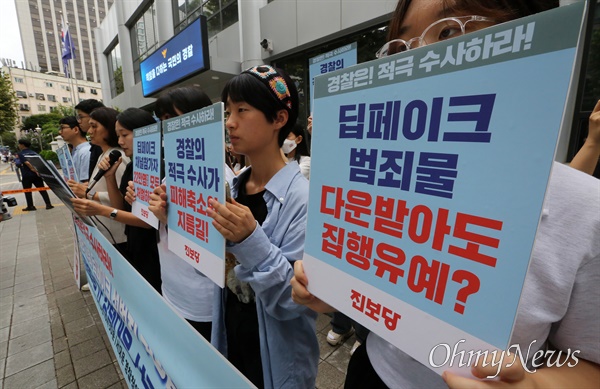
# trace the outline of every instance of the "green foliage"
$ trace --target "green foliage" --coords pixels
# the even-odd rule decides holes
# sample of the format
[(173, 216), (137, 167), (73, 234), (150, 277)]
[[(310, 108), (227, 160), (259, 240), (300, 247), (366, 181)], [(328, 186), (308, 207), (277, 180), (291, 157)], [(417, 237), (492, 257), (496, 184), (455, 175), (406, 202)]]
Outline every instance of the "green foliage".
[(52, 112), (47, 114), (41, 114), (33, 115), (25, 119), (21, 127), (21, 131), (27, 131), (25, 130), (35, 129), (39, 125), (42, 129), (47, 128), (51, 126), (58, 128), (58, 121), (64, 116), (56, 112)]
[(60, 163), (59, 162), (57, 153), (51, 150), (43, 150), (39, 152), (40, 156), (46, 160), (51, 161), (56, 164)]
[(18, 116), (17, 107), (17, 98), (10, 79), (10, 74), (2, 72), (0, 75), (0, 134), (8, 131), (12, 132), (16, 125)]
[(119, 95), (120, 94), (124, 91), (124, 87), (122, 70), (122, 66), (119, 66), (114, 72), (115, 92), (116, 92), (115, 96)]
[(61, 104), (60, 104), (55, 107), (55, 111), (52, 113), (58, 113), (61, 117), (70, 116), (75, 116), (76, 114), (75, 110), (73, 106), (65, 106)]
[(14, 132), (12, 131), (2, 131), (4, 132), (0, 132), (0, 137), (2, 141), (1, 143), (5, 146), (9, 147), (9, 149), (13, 152), (17, 152), (18, 150), (17, 143), (17, 139)]
[[(35, 144), (38, 150), (50, 148), (49, 144), (59, 133), (59, 120), (65, 116), (57, 111), (46, 114), (33, 115), (26, 119), (21, 127), (21, 135), (29, 139), (32, 144), (32, 148), (36, 149)], [(39, 137), (35, 132), (31, 131), (39, 126), (41, 130)], [(42, 146), (39, 146), (40, 138), (42, 142)]]

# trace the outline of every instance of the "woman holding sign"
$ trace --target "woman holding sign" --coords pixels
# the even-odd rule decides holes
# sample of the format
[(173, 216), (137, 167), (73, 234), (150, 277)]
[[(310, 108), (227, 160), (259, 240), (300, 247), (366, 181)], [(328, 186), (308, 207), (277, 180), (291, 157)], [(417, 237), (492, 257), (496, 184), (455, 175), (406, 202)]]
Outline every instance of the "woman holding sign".
[[(501, 388), (596, 387), (600, 381), (600, 343), (597, 338), (600, 331), (600, 315), (595, 307), (600, 299), (598, 283), (600, 279), (600, 206), (598, 199), (600, 187), (597, 179), (555, 162), (552, 172), (530, 265), (526, 278), (511, 340), (511, 357), (506, 357), (501, 366), (479, 363), (474, 366), (470, 363), (472, 375), (481, 378), (497, 375), (495, 380), (481, 381), (474, 378), (465, 378), (446, 371), (440, 376), (372, 332), (367, 339), (366, 344), (358, 348), (351, 358), (346, 379), (346, 388), (412, 388)], [(483, 0), (400, 0), (390, 24), (389, 41), (377, 53), (378, 58), (459, 36), (496, 24), (547, 10), (558, 5), (558, 1)], [(295, 276), (292, 280), (294, 301), (322, 312), (333, 309), (308, 292), (306, 286), (310, 283), (303, 270), (302, 264), (299, 260), (295, 265)], [(526, 367), (514, 354), (516, 347), (522, 352)]]
[[(160, 293), (161, 287), (160, 267), (156, 242), (156, 232), (146, 223), (131, 213), (131, 206), (123, 200), (128, 183), (133, 177), (133, 162), (128, 163), (118, 184), (115, 174), (122, 163), (121, 158), (111, 167), (106, 157), (98, 163), (99, 168), (107, 171), (103, 178), (106, 182), (110, 205), (105, 205), (98, 202), (84, 199), (72, 199), (75, 210), (80, 214), (90, 216), (100, 215), (125, 225), (125, 233), (127, 237), (125, 257), (140, 274)], [(128, 158), (133, 158), (133, 130), (142, 127), (156, 123), (153, 116), (144, 110), (136, 108), (129, 108), (118, 114), (115, 126), (119, 145)]]
[[(103, 169), (101, 164), (104, 159), (108, 160), (112, 151), (120, 154), (122, 159), (128, 163), (129, 159), (119, 146), (117, 133), (115, 129), (115, 125), (118, 112), (114, 109), (106, 107), (100, 107), (92, 111), (89, 122), (90, 126), (88, 133), (91, 143), (101, 148), (102, 152), (95, 167), (90, 177), (98, 177), (98, 173)], [(81, 184), (69, 179), (68, 184), (78, 198), (92, 200), (100, 205), (111, 206), (111, 200), (109, 194), (109, 188), (105, 175), (100, 175), (96, 182), (88, 187), (87, 184)], [(116, 221), (111, 219), (106, 219), (97, 227), (100, 231), (119, 252), (127, 257), (126, 240), (127, 240), (123, 225)], [(114, 173), (118, 180), (120, 180), (125, 170), (125, 166), (120, 164)]]
[(234, 179), (230, 201), (224, 204), (211, 200), (213, 225), (227, 240), (227, 266), (226, 287), (215, 292), (215, 313), (213, 317), (213, 344), (248, 378), (258, 387), (279, 388), (315, 388), (319, 350), (315, 329), (316, 312), (292, 302), (290, 282), (293, 274), (293, 262), (303, 256), (308, 193), (308, 182), (302, 175), (296, 161), (285, 163), (281, 157), (280, 148), (294, 125), (298, 115), (298, 95), (294, 83), (287, 74), (270, 66), (262, 65), (247, 70), (229, 81), (222, 92), (222, 100), (225, 104), (226, 125), (234, 152), (250, 157), (253, 165)]

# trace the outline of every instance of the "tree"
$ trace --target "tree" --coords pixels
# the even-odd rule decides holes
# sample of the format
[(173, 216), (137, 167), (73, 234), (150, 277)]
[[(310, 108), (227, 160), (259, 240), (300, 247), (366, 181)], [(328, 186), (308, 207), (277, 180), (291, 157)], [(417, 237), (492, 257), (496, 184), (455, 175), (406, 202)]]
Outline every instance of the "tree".
[(7, 73), (1, 72), (0, 77), (0, 134), (7, 131), (13, 131), (16, 124), (18, 116), (17, 109), (17, 98), (10, 79), (10, 75)]
[(7, 147), (13, 152), (19, 151), (18, 150), (17, 143), (17, 139), (14, 132), (12, 131), (4, 131), (0, 133), (1, 144)]
[[(49, 144), (55, 136), (59, 135), (59, 120), (65, 116), (57, 111), (46, 114), (33, 115), (25, 119), (21, 127), (21, 131), (23, 136), (31, 141), (33, 148), (41, 150), (49, 148)], [(39, 136), (31, 132), (39, 126), (41, 129)], [(40, 146), (40, 139), (42, 143)]]

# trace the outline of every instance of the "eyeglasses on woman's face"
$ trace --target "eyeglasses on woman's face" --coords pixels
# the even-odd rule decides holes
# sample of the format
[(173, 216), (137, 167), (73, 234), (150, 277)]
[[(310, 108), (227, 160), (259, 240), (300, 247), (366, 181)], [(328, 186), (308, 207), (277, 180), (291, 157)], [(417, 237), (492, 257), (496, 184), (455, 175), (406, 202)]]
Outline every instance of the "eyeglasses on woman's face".
[(495, 23), (495, 20), (483, 16), (471, 15), (472, 16), (447, 17), (436, 21), (427, 27), (420, 36), (412, 38), (408, 40), (396, 39), (388, 42), (377, 51), (376, 57), (380, 58), (415, 48), (442, 41), (466, 34), (484, 28), (478, 24), (478, 22)]

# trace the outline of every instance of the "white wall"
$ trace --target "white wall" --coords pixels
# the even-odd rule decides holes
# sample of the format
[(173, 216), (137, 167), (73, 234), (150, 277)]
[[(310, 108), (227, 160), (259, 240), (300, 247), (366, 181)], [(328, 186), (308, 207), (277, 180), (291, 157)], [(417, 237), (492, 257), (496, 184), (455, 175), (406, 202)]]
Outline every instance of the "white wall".
[(301, 48), (313, 46), (339, 36), (343, 36), (379, 22), (388, 19), (398, 0), (370, 0), (366, 1), (348, 0), (278, 0), (270, 3), (260, 10), (260, 20), (262, 37), (273, 40), (273, 53), (263, 52), (263, 59), (297, 51)]

